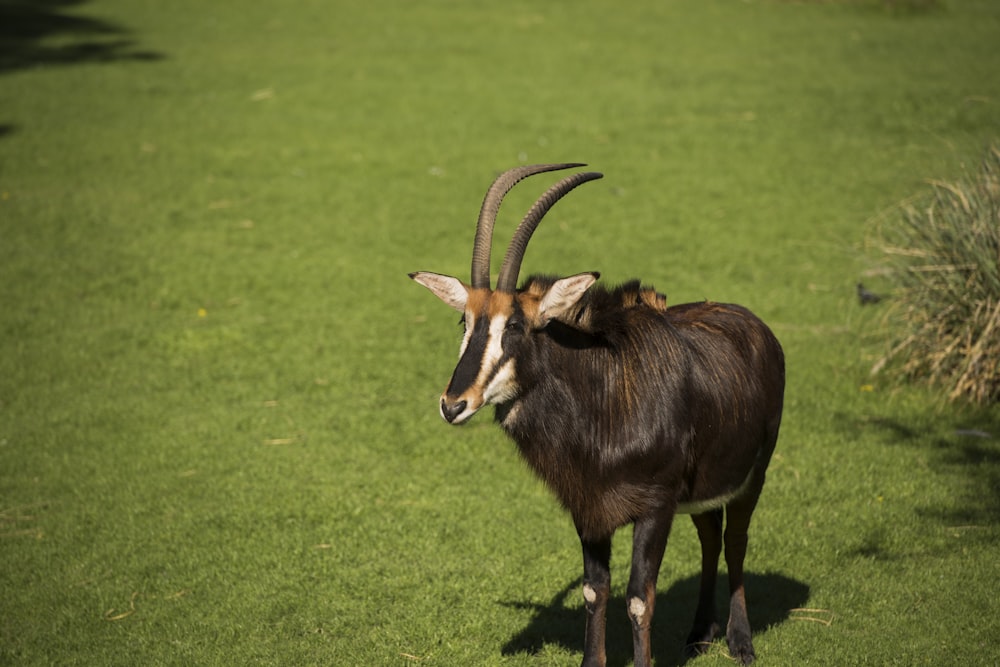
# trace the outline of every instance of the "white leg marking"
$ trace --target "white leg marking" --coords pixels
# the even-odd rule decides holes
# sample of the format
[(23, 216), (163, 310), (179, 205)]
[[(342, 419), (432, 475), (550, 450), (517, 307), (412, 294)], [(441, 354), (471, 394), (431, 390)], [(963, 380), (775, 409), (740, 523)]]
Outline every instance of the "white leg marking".
[(638, 623), (642, 623), (646, 612), (646, 605), (644, 601), (637, 597), (630, 598), (628, 610), (631, 617)]
[(594, 603), (597, 598), (597, 594), (595, 590), (588, 584), (583, 584), (583, 597), (587, 603)]

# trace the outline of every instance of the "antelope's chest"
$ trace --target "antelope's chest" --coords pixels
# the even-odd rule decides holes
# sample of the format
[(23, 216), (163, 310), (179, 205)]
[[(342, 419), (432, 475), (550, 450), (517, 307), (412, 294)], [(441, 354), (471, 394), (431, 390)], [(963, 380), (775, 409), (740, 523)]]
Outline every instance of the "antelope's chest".
[(577, 528), (584, 537), (593, 538), (606, 537), (622, 526), (647, 513), (662, 502), (663, 488), (646, 475), (633, 470), (630, 474), (608, 459), (608, 451), (542, 425), (533, 424), (530, 430), (518, 422), (519, 406), (515, 403), (497, 410), (497, 418), (517, 446), (521, 455), (532, 470), (550, 489), (573, 518)]

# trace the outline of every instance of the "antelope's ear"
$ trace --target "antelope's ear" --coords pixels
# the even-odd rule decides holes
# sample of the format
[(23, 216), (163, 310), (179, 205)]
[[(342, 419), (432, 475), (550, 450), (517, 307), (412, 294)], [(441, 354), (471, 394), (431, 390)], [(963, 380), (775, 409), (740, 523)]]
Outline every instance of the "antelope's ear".
[(416, 272), (408, 274), (410, 278), (430, 290), (440, 299), (455, 310), (464, 313), (468, 298), (469, 288), (457, 278), (429, 272)]
[(542, 322), (546, 323), (554, 319), (559, 319), (576, 306), (577, 303), (587, 290), (596, 282), (600, 274), (596, 272), (588, 272), (556, 280), (540, 300), (538, 313)]

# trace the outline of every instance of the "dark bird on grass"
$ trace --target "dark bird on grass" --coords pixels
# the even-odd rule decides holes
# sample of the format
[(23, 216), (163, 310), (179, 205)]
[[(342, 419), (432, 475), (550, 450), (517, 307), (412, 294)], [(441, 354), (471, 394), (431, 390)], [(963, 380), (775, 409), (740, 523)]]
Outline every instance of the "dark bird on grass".
[(864, 287), (862, 283), (857, 283), (857, 294), (861, 305), (875, 304), (881, 301), (882, 297), (879, 295), (872, 292)]

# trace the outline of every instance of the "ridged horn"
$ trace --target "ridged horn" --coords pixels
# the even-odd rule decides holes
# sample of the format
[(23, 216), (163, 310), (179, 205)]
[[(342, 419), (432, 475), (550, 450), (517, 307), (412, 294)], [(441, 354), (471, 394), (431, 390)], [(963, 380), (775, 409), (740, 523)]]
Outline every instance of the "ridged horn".
[(580, 163), (559, 163), (521, 166), (513, 168), (504, 172), (493, 182), (483, 201), (478, 219), (473, 252), (471, 278), (472, 288), (490, 288), (490, 259), (493, 228), (503, 198), (518, 182), (530, 176), (544, 172), (586, 166)]
[(569, 176), (556, 183), (538, 199), (525, 216), (519, 225), (504, 257), (497, 283), (497, 291), (514, 292), (525, 250), (533, 233), (543, 217), (556, 202), (576, 187), (586, 182), (602, 178), (603, 174), (596, 172), (584, 172)]

